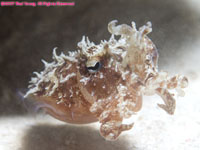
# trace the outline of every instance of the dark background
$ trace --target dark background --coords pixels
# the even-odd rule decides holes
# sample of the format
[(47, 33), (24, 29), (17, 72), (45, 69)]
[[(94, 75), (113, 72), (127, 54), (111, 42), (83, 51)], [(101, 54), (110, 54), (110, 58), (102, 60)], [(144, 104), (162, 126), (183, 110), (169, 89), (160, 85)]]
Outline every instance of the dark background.
[(20, 93), (24, 93), (27, 89), (28, 83), (33, 71), (40, 71), (44, 68), (41, 59), (51, 61), (53, 47), (58, 47), (58, 52), (72, 50), (76, 50), (76, 45), (81, 39), (83, 35), (89, 36), (90, 40), (97, 43), (101, 40), (104, 39), (108, 40), (110, 36), (107, 30), (107, 24), (112, 20), (117, 19), (120, 24), (123, 23), (131, 24), (131, 21), (135, 21), (138, 27), (144, 24), (148, 21), (151, 21), (153, 26), (153, 31), (149, 36), (156, 45), (159, 51), (160, 56), (159, 61), (159, 68), (165, 69), (166, 67), (175, 64), (179, 67), (183, 67), (184, 63), (177, 61), (177, 57), (186, 51), (180, 50), (188, 43), (190, 43), (195, 40), (198, 35), (200, 21), (200, 17), (194, 13), (190, 7), (181, 0), (105, 0), (74, 0), (76, 6), (54, 7), (0, 7), (0, 91), (0, 116), (17, 115), (27, 114), (27, 111), (23, 104), (23, 99)]

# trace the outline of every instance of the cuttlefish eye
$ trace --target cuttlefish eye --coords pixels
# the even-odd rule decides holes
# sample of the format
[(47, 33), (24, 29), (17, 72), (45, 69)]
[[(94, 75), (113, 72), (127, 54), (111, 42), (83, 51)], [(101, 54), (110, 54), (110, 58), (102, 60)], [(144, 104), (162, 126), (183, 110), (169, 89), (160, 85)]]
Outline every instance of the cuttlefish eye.
[(98, 60), (89, 60), (91, 61), (87, 61), (86, 65), (87, 69), (90, 73), (96, 73), (102, 66), (101, 62)]

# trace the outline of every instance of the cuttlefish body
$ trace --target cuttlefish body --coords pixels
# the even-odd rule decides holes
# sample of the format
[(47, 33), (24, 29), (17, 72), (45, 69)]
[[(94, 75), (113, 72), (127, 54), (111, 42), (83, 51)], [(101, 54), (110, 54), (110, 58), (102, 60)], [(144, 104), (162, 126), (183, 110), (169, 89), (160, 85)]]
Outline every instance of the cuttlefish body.
[[(45, 65), (45, 69), (40, 73), (35, 72), (36, 76), (31, 79), (28, 92), (26, 93), (25, 97), (31, 97), (44, 104), (43, 107), (49, 114), (58, 119), (70, 123), (78, 124), (89, 123), (98, 121), (101, 123), (100, 132), (103, 137), (108, 140), (114, 140), (119, 136), (121, 132), (132, 128), (133, 124), (122, 124), (123, 119), (130, 117), (141, 109), (142, 105), (142, 96), (157, 94), (164, 100), (164, 104), (158, 104), (158, 106), (165, 110), (168, 114), (173, 114), (176, 106), (173, 95), (168, 91), (175, 88), (180, 96), (184, 96), (182, 89), (186, 87), (188, 83), (187, 77), (177, 75), (170, 78), (166, 72), (158, 72), (157, 65), (158, 54), (155, 46), (147, 36), (152, 30), (150, 22), (143, 26), (137, 30), (133, 21), (131, 26), (124, 24), (116, 26), (116, 21), (111, 21), (108, 25), (108, 30), (112, 35), (109, 41), (103, 41), (98, 45), (96, 45), (84, 36), (81, 42), (78, 43), (78, 50), (69, 52), (69, 54), (65, 56), (62, 52), (58, 57), (55, 50), (53, 52), (53, 57), (54, 61), (50, 63), (43, 61)], [(120, 36), (119, 40), (115, 40), (115, 35)]]

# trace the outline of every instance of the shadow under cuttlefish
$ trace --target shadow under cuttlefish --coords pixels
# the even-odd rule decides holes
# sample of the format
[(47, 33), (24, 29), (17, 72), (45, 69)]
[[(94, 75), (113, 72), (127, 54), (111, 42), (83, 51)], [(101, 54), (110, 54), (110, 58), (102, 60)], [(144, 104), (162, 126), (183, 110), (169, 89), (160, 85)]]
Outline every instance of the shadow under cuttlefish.
[[(22, 139), (22, 146), (19, 150), (95, 150), (126, 150), (130, 149), (128, 142), (123, 136), (119, 137), (120, 138), (115, 141), (107, 141), (102, 137), (100, 136), (99, 131), (91, 127), (86, 126), (68, 125), (70, 124), (62, 125), (56, 125), (42, 124), (38, 124), (40, 125), (35, 125), (29, 128)], [(132, 146), (131, 148), (132, 150), (136, 149), (136, 147)]]

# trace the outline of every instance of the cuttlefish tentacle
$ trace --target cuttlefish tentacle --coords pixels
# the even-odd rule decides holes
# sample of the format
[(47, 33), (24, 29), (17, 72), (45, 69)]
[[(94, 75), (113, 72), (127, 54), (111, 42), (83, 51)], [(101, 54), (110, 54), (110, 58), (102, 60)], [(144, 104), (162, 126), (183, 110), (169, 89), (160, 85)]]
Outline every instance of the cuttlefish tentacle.
[[(149, 82), (148, 84), (152, 83), (151, 84), (152, 87), (158, 87), (159, 84), (159, 88), (155, 88), (155, 93), (159, 95), (163, 100), (165, 104), (158, 104), (159, 107), (163, 109), (168, 113), (173, 115), (176, 107), (176, 102), (174, 98), (174, 94), (170, 93), (169, 90), (176, 89), (178, 93), (179, 96), (184, 96), (184, 91), (181, 89), (187, 87), (188, 83), (188, 82), (187, 78), (183, 76), (177, 75), (174, 76), (169, 78), (166, 72), (162, 72), (158, 74), (156, 75), (158, 76), (154, 76), (152, 80), (153, 82)], [(158, 81), (159, 80), (162, 82), (156, 82), (154, 83), (154, 81)]]
[[(119, 100), (115, 100), (115, 98), (112, 102), (108, 104), (105, 110), (101, 113), (99, 117), (99, 121), (101, 124), (100, 131), (101, 135), (107, 139), (108, 140), (114, 140), (124, 131), (129, 130), (133, 127), (134, 123), (128, 124), (124, 124), (122, 123), (123, 119), (123, 116), (126, 116), (128, 118), (133, 114), (141, 109), (142, 105), (142, 95), (136, 91), (133, 87), (137, 88), (141, 85), (137, 84), (132, 87), (131, 86), (127, 86), (127, 92), (129, 96), (130, 99), (126, 99), (126, 96), (122, 98), (121, 96)], [(124, 113), (123, 108), (127, 108), (129, 110), (130, 114), (127, 114), (126, 111)], [(122, 107), (123, 104), (121, 103), (126, 102), (126, 106), (124, 107)]]
[(171, 77), (166, 83), (166, 89), (162, 88), (158, 88), (156, 89), (156, 93), (160, 96), (161, 96), (165, 103), (165, 105), (161, 104), (159, 104), (157, 105), (166, 111), (166, 112), (170, 114), (174, 114), (174, 113), (176, 106), (176, 102), (173, 96), (173, 94), (170, 94), (170, 93), (167, 89), (175, 89), (177, 90), (179, 96), (184, 96), (185, 93), (184, 92), (181, 88), (184, 88), (188, 86), (188, 79), (186, 77), (178, 75)]
[(157, 87), (156, 92), (163, 100), (165, 104), (158, 104), (158, 106), (166, 111), (167, 113), (172, 115), (172, 113), (173, 115), (175, 110), (176, 104), (176, 102), (173, 96), (172, 97), (172, 93), (171, 95), (168, 90), (163, 88), (158, 88)]
[[(133, 127), (133, 123), (129, 124), (122, 124), (123, 118), (118, 110), (109, 108), (109, 109), (106, 110), (100, 115), (99, 120), (101, 124), (100, 130), (100, 134), (105, 138), (108, 140), (114, 140), (124, 131), (129, 130)], [(111, 107), (113, 107), (112, 105)]]
[(120, 122), (116, 120), (111, 120), (109, 121), (108, 121), (104, 123), (100, 126), (100, 134), (105, 138), (108, 140), (116, 140), (116, 139), (121, 133), (122, 132), (128, 130), (130, 130), (133, 126), (135, 124), (131, 123), (133, 124), (121, 124), (121, 120)]
[(130, 111), (136, 112), (140, 111), (142, 107), (142, 95), (140, 94), (136, 94), (135, 97), (132, 98), (132, 101), (135, 102), (135, 106), (134, 107), (130, 106), (132, 107), (128, 107), (132, 110)]
[(142, 107), (142, 94), (136, 90), (135, 91), (135, 86), (127, 86), (128, 91), (130, 94), (129, 95), (131, 96), (131, 100), (129, 100), (135, 104), (135, 106), (131, 105), (128, 106), (128, 107), (131, 111), (136, 112), (140, 111), (140, 110)]

